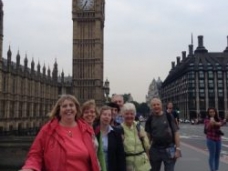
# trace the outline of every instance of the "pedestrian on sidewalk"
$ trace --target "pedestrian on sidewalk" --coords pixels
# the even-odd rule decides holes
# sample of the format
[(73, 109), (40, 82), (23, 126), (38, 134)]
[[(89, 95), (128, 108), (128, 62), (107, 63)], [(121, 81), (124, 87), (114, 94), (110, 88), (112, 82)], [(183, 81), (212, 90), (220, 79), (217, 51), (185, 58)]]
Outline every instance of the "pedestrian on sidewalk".
[(179, 115), (176, 110), (175, 110), (172, 102), (168, 102), (166, 106), (166, 112), (169, 114), (173, 115), (173, 116), (178, 127), (179, 129)]
[(219, 163), (221, 148), (221, 137), (223, 134), (223, 133), (220, 129), (220, 128), (223, 124), (219, 117), (216, 109), (214, 108), (208, 108), (207, 113), (207, 117), (204, 122), (205, 128), (204, 126), (204, 131), (206, 135), (207, 140), (206, 140), (209, 153), (209, 163), (210, 171), (218, 171), (219, 169)]
[(149, 117), (146, 122), (145, 129), (148, 135), (149, 139), (151, 143), (151, 147), (149, 152), (150, 158), (150, 163), (152, 168), (151, 171), (160, 171), (162, 162), (164, 163), (164, 167), (165, 171), (174, 171), (174, 168), (177, 157), (178, 159), (181, 155), (180, 146), (180, 142), (177, 124), (176, 125), (175, 120), (173, 116), (162, 110), (162, 104), (161, 100), (157, 98), (153, 98), (151, 101), (152, 114)]

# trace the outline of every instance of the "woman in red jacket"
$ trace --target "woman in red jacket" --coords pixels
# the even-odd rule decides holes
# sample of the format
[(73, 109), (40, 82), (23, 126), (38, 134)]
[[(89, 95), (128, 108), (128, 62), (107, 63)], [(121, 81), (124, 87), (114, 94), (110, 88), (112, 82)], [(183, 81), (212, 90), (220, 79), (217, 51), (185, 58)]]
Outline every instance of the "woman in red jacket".
[(44, 125), (38, 134), (33, 143), (28, 154), (26, 162), (21, 171), (78, 171), (99, 171), (99, 163), (98, 165), (95, 149), (92, 142), (92, 137), (94, 137), (94, 133), (92, 128), (82, 120), (78, 119), (81, 113), (80, 110), (80, 106), (78, 100), (74, 96), (68, 95), (63, 95), (57, 102), (54, 107), (51, 113), (50, 112), (51, 120), (45, 125)]

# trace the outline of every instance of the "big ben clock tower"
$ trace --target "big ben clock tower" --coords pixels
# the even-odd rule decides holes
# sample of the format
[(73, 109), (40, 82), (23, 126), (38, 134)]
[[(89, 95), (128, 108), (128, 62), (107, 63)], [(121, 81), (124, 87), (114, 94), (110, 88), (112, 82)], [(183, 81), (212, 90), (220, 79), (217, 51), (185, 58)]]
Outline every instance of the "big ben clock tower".
[(95, 99), (97, 104), (101, 105), (104, 99), (103, 84), (103, 55), (104, 19), (104, 8), (105, 0), (72, 0), (72, 8), (73, 30), (73, 91), (74, 95), (78, 98), (81, 103), (89, 99)]

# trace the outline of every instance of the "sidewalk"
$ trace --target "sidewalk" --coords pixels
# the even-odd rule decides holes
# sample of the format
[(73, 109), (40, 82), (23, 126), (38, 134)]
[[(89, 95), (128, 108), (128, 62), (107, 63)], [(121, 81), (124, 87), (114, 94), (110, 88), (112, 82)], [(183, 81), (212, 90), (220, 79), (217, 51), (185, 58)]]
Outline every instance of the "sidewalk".
[[(190, 170), (197, 171), (210, 171), (208, 164), (208, 152), (205, 151), (192, 146), (185, 143), (181, 143), (182, 155), (183, 156), (179, 159), (178, 160), (175, 167), (175, 171), (192, 171)], [(220, 167), (219, 171), (227, 171), (228, 165), (228, 158), (221, 158), (220, 161)]]

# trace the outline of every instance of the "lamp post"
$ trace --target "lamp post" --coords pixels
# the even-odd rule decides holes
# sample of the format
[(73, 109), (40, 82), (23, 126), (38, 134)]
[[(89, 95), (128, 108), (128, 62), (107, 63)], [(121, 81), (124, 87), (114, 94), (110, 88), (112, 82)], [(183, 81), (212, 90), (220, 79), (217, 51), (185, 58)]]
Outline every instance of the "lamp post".
[(110, 91), (109, 82), (107, 78), (106, 80), (103, 87), (105, 96), (105, 103), (108, 103), (110, 101), (108, 99)]

